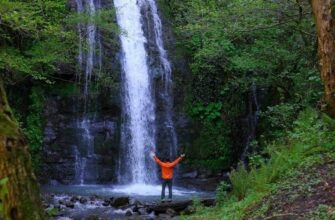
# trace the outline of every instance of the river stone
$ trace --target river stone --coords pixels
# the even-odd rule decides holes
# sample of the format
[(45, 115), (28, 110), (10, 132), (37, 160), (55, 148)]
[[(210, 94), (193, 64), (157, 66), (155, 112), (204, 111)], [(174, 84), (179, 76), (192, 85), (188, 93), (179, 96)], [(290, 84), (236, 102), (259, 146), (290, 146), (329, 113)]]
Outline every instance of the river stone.
[(91, 215), (86, 218), (84, 219), (89, 220), (100, 220), (102, 219), (98, 217), (100, 216), (95, 215)]
[(174, 209), (170, 208), (169, 208), (166, 210), (166, 214), (170, 215), (172, 217), (178, 214), (176, 212)]
[(105, 199), (103, 203), (101, 204), (104, 206), (109, 206), (110, 204), (110, 200), (109, 199)]
[(125, 214), (125, 216), (132, 216), (133, 215), (132, 211), (128, 209)]
[(82, 197), (79, 199), (79, 202), (82, 204), (86, 204), (88, 200), (86, 199), (88, 198)]
[(129, 197), (118, 197), (120, 198), (116, 198), (111, 201), (111, 206), (116, 207), (116, 208), (119, 207), (129, 205)]
[(70, 201), (66, 201), (68, 202), (65, 202), (65, 206), (69, 208), (73, 209), (75, 205), (74, 204), (74, 203)]
[(182, 213), (186, 215), (189, 215), (195, 213), (196, 211), (195, 207), (191, 205), (189, 205)]
[(195, 170), (196, 171), (186, 173), (182, 175), (182, 178), (196, 178), (198, 174), (199, 173)]
[(70, 200), (71, 202), (75, 202), (80, 200), (79, 199), (77, 196), (73, 196)]
[(167, 214), (159, 214), (158, 217), (160, 220), (171, 220), (171, 216)]
[(139, 208), (138, 211), (141, 215), (147, 215), (148, 214), (148, 210), (145, 208)]

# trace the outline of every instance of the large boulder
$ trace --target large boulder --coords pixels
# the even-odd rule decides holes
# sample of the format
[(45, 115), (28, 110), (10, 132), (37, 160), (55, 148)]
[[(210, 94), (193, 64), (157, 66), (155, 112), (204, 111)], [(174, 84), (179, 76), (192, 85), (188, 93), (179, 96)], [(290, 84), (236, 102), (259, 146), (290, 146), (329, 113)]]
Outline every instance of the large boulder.
[(112, 206), (117, 208), (120, 207), (129, 205), (130, 202), (129, 197), (120, 197), (112, 199), (110, 203), (111, 205)]

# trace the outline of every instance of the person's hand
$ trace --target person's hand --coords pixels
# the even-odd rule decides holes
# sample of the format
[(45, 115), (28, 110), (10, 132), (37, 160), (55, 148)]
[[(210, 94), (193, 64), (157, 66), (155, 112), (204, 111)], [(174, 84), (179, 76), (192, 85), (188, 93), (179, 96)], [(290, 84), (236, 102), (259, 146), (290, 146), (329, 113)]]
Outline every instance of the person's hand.
[(156, 155), (155, 154), (152, 150), (150, 153), (150, 157), (152, 158)]
[(183, 158), (185, 157), (185, 154), (183, 154), (179, 155)]

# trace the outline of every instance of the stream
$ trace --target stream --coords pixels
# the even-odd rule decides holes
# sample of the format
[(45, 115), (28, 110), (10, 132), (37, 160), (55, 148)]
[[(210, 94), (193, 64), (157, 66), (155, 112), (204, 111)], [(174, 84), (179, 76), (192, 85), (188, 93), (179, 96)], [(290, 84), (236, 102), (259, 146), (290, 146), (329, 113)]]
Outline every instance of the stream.
[[(44, 204), (47, 211), (55, 208), (59, 210), (51, 219), (60, 220), (66, 220), (104, 219), (108, 220), (117, 219), (171, 219), (173, 218), (178, 219), (179, 212), (165, 214), (157, 213), (149, 208), (152, 205), (160, 204), (161, 185), (132, 184), (130, 185), (67, 185), (43, 186), (42, 191), (44, 200)], [(213, 192), (207, 192), (175, 186), (173, 189), (173, 203), (184, 203), (194, 198), (203, 199), (211, 199), (215, 196)], [(166, 188), (166, 195), (168, 195), (168, 191)]]

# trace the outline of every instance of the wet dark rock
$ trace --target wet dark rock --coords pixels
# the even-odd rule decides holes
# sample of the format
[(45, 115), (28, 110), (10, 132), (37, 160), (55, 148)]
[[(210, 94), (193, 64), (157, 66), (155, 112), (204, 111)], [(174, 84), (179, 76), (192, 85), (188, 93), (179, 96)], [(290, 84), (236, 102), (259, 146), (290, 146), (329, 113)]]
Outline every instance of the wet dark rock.
[(141, 215), (147, 215), (148, 213), (148, 212), (147, 208), (142, 207), (144, 208), (139, 208), (138, 211)]
[(131, 208), (133, 212), (138, 212), (139, 210), (140, 209), (136, 206), (132, 206)]
[(74, 197), (71, 197), (70, 201), (73, 202), (79, 201), (79, 198), (76, 196), (72, 196)]
[(206, 199), (202, 199), (201, 202), (204, 206), (208, 207), (213, 206), (215, 206), (216, 202), (217, 201), (213, 198), (210, 198)]
[(157, 214), (162, 213), (167, 213), (165, 212), (169, 209), (173, 209), (174, 211), (179, 213), (180, 212), (184, 210), (190, 205), (192, 204), (192, 200), (188, 200), (186, 201), (179, 201), (168, 203), (160, 203), (149, 205), (148, 208), (149, 209), (153, 211)]
[(75, 206), (73, 202), (69, 201), (67, 201), (66, 203), (65, 201), (65, 206), (69, 208), (74, 208)]
[(182, 178), (196, 178), (198, 176), (198, 172), (195, 170), (196, 171), (186, 173), (182, 175)]
[(167, 214), (172, 217), (176, 215), (177, 215), (177, 213), (174, 209), (170, 208), (169, 207), (166, 211), (166, 215)]
[(189, 205), (182, 213), (186, 215), (189, 215), (195, 213), (196, 211), (195, 207), (191, 205)]
[(104, 206), (109, 206), (110, 204), (110, 200), (109, 199), (105, 199), (103, 203), (101, 204)]
[(140, 206), (143, 204), (141, 202), (133, 198), (131, 198), (129, 202), (130, 205)]
[(125, 216), (132, 216), (133, 215), (132, 211), (128, 209), (125, 214)]
[(82, 197), (79, 199), (79, 202), (82, 204), (86, 204), (88, 200), (86, 199), (88, 198)]
[[(77, 103), (80, 98), (73, 94), (73, 96), (53, 96), (47, 97), (46, 106), (44, 113), (46, 124), (45, 122), (42, 152), (43, 164), (39, 177), (40, 182), (44, 184), (50, 184), (55, 181), (58, 184), (77, 184), (79, 180), (77, 179), (78, 175), (75, 168), (78, 161), (78, 153), (84, 156), (86, 152), (85, 144), (82, 140), (81, 134), (85, 131), (78, 126), (77, 122), (83, 110), (81, 105)], [(87, 164), (84, 180), (85, 183), (102, 183), (113, 182), (115, 179), (115, 162), (118, 155), (119, 143), (119, 125), (120, 111), (118, 105), (110, 103), (108, 104), (98, 100), (110, 96), (109, 91), (101, 91), (101, 93), (96, 102), (104, 104), (98, 104), (96, 111), (99, 116), (90, 120), (91, 135), (95, 138), (93, 141), (95, 158), (90, 158)]]
[(171, 220), (171, 216), (167, 214), (159, 214), (158, 217), (159, 220)]
[(49, 206), (49, 204), (48, 204), (44, 202), (43, 201), (42, 205), (44, 209), (48, 208)]
[(103, 220), (97, 215), (91, 215), (86, 218), (84, 219), (87, 220)]
[(129, 205), (129, 197), (119, 197), (114, 199), (113, 199), (110, 204), (112, 204), (110, 205), (117, 208), (119, 207)]
[(92, 195), (94, 196), (90, 196), (90, 200), (92, 201), (96, 201), (98, 198), (98, 196), (96, 195)]
[(205, 191), (212, 192), (216, 190), (219, 184), (222, 180), (222, 177), (201, 178), (196, 177), (198, 178), (185, 178), (179, 179), (179, 182), (182, 187), (187, 188), (195, 188), (199, 190)]

